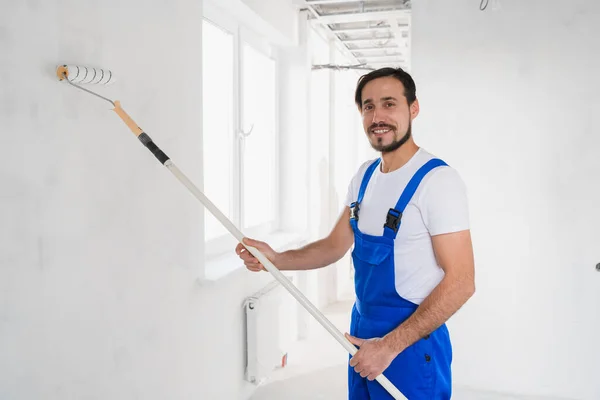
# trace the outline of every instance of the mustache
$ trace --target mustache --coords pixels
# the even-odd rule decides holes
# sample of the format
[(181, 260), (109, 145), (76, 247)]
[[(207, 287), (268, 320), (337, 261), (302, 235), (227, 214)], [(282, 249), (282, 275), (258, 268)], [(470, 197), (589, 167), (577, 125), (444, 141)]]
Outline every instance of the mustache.
[(372, 124), (369, 128), (369, 132), (371, 132), (375, 129), (387, 128), (393, 131), (397, 130), (396, 129), (395, 127), (387, 124), (381, 123), (375, 123), (377, 124)]

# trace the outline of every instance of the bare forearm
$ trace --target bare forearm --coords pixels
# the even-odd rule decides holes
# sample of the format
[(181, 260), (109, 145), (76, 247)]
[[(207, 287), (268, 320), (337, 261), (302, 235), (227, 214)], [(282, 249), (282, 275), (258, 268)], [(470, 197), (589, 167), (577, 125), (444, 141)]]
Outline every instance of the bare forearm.
[(311, 243), (301, 248), (287, 251), (278, 254), (276, 262), (278, 269), (283, 270), (307, 270), (320, 268), (334, 263), (342, 257), (345, 251), (335, 246), (329, 238), (325, 238)]
[(474, 293), (474, 285), (472, 276), (450, 276), (446, 275), (438, 285), (424, 301), (420, 304), (415, 313), (393, 331), (386, 335), (385, 340), (389, 342), (390, 347), (399, 353), (423, 337), (431, 333), (449, 319), (455, 312), (459, 310)]

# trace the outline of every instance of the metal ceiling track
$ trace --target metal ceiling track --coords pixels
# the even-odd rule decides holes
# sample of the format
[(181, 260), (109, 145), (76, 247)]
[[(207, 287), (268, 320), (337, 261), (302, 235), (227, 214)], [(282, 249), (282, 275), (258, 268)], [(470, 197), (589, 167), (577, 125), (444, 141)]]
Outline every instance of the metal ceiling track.
[(313, 66), (313, 69), (331, 68), (340, 70), (345, 69), (362, 69), (371, 70), (385, 66), (403, 67), (408, 70), (410, 61), (410, 44), (411, 0), (294, 0), (298, 5), (308, 10), (310, 14), (310, 23), (324, 30), (348, 59), (349, 65), (325, 65)]

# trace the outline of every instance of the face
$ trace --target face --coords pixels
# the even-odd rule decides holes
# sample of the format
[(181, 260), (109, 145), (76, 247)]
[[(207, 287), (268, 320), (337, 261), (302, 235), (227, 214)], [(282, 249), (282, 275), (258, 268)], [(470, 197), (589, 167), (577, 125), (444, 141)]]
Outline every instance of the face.
[(374, 149), (383, 153), (394, 151), (402, 146), (411, 136), (412, 119), (418, 115), (419, 107), (416, 99), (410, 107), (404, 94), (404, 87), (401, 81), (393, 77), (381, 77), (368, 82), (362, 90), (362, 106), (361, 113), (363, 121), (363, 126), (371, 145)]

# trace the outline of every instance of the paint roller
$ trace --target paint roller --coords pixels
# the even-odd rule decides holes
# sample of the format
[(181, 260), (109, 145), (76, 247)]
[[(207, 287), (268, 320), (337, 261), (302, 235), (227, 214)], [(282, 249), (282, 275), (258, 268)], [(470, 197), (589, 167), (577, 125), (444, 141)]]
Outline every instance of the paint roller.
[[(116, 81), (111, 70), (75, 65), (62, 65), (57, 67), (56, 73), (59, 79), (68, 83), (72, 86), (98, 97), (112, 104), (116, 113), (146, 148), (188, 189), (239, 242), (243, 244), (244, 235), (176, 166), (173, 162), (133, 120), (123, 109), (119, 101), (113, 101), (99, 94), (80, 86), (79, 84), (89, 84), (108, 85)], [(358, 350), (292, 283), (289, 279), (282, 274), (260, 251), (253, 247), (244, 244), (248, 251), (258, 259), (268, 272), (272, 274), (307, 311), (353, 356)], [(375, 378), (396, 400), (406, 400), (402, 393), (382, 374)]]

